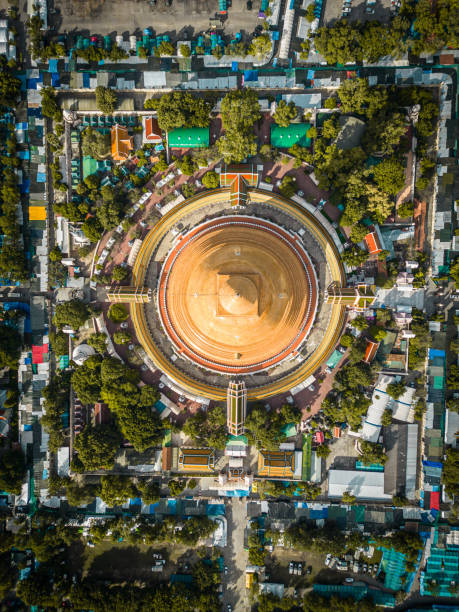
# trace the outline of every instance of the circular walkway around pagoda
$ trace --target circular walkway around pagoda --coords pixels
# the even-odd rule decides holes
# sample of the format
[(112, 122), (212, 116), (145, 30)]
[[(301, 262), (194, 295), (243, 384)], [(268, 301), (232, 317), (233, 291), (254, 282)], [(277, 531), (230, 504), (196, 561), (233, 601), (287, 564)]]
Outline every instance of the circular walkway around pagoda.
[[(175, 353), (203, 369), (230, 375), (246, 375), (269, 369), (295, 355), (314, 326), (320, 291), (316, 271), (299, 236), (266, 219), (251, 215), (250, 203), (242, 214), (228, 214), (198, 223), (187, 232), (175, 237), (171, 248), (163, 259), (157, 282), (157, 308), (163, 332), (169, 338)], [(217, 400), (225, 399), (226, 386), (207, 383), (204, 375), (198, 380), (165, 355), (152, 336), (144, 304), (131, 304), (131, 315), (139, 342), (155, 365), (173, 381), (191, 394)], [(260, 399), (286, 392), (306, 379), (328, 357), (337, 341), (343, 324), (344, 308), (333, 304), (321, 338), (313, 352), (283, 376), (260, 386), (248, 388), (248, 399)], [(147, 282), (149, 266), (158, 247), (185, 216), (223, 200), (229, 200), (229, 189), (218, 189), (202, 193), (181, 203), (160, 219), (144, 240), (133, 268), (133, 285), (142, 286)], [(324, 254), (331, 279), (343, 285), (345, 277), (338, 251), (331, 237), (315, 216), (299, 204), (272, 193), (252, 188), (249, 193), (251, 202), (278, 209), (300, 224), (310, 233)]]

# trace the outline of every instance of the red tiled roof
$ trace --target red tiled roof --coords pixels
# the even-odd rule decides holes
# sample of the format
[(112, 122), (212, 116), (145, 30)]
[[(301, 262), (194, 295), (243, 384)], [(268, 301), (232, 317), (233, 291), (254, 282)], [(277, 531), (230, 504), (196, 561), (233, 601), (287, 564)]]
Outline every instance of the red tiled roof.
[(364, 241), (370, 254), (373, 254), (381, 252), (382, 250), (378, 235), (377, 236), (376, 232), (371, 232), (364, 237)]
[(375, 356), (379, 346), (379, 343), (367, 339), (367, 344), (365, 354), (363, 361), (369, 364), (370, 363), (372, 362)]
[(161, 133), (157, 119), (153, 117), (147, 117), (145, 120), (145, 138), (149, 141), (158, 143), (162, 142), (162, 138)]
[(315, 434), (315, 441), (320, 444), (322, 444), (324, 441), (324, 433), (321, 431), (317, 431)]

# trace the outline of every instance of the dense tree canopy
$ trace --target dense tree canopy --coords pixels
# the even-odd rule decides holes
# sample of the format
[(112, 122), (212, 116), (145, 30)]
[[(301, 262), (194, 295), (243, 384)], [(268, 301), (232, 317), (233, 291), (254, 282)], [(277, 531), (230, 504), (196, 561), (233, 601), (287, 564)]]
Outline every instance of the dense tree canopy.
[(401, 162), (395, 158), (391, 157), (385, 159), (379, 164), (374, 167), (374, 179), (376, 183), (382, 191), (390, 195), (395, 195), (403, 188), (405, 176), (404, 168)]
[(446, 452), (446, 460), (443, 465), (442, 478), (442, 482), (444, 483), (447, 494), (453, 499), (459, 496), (459, 449), (452, 448), (448, 448)]
[(15, 327), (9, 325), (3, 320), (0, 324), (0, 368), (8, 367), (14, 369), (18, 368), (18, 361), (22, 344), (22, 339), (19, 333)]
[(74, 447), (82, 464), (85, 471), (94, 471), (102, 469), (113, 469), (115, 457), (121, 442), (121, 436), (118, 430), (112, 425), (99, 425), (95, 427), (86, 426), (82, 431), (75, 439)]
[(224, 449), (227, 440), (226, 423), (226, 411), (224, 407), (220, 405), (211, 409), (206, 412), (200, 411), (188, 418), (183, 427), (183, 432), (187, 435), (191, 437), (198, 443), (211, 448)]
[(8, 61), (5, 55), (0, 55), (0, 105), (4, 107), (15, 107), (20, 93), (20, 87), (21, 83), (19, 79), (15, 77), (12, 70), (8, 65)]
[(220, 183), (220, 178), (218, 174), (216, 172), (212, 171), (207, 171), (202, 178), (202, 182), (205, 187), (209, 189), (213, 189), (218, 187)]
[(108, 87), (101, 86), (97, 86), (95, 90), (96, 100), (96, 105), (99, 110), (105, 114), (110, 115), (114, 112), (117, 104), (117, 94), (113, 90)]
[(225, 131), (224, 135), (217, 141), (218, 148), (226, 163), (240, 162), (247, 157), (255, 155), (257, 148), (254, 131), (254, 123), (259, 120), (261, 116), (257, 93), (253, 90), (249, 89), (240, 89), (238, 90), (233, 90), (224, 97), (221, 104), (221, 110), (222, 124)]
[(109, 134), (105, 134), (89, 126), (81, 132), (81, 146), (83, 155), (90, 156), (96, 159), (104, 159), (110, 153), (110, 138)]
[(281, 99), (277, 104), (276, 109), (273, 115), (273, 119), (279, 126), (286, 127), (297, 117), (298, 112), (296, 107), (293, 102), (288, 103)]
[(101, 477), (101, 486), (100, 497), (108, 506), (112, 507), (117, 505), (121, 505), (130, 498), (135, 498), (137, 495), (137, 490), (129, 477), (123, 476), (116, 476), (109, 475)]
[(56, 306), (55, 313), (53, 320), (54, 325), (58, 328), (61, 328), (67, 325), (76, 330), (78, 330), (89, 319), (92, 314), (91, 310), (83, 301), (76, 299), (61, 303)]
[(246, 434), (250, 443), (255, 445), (260, 449), (276, 450), (285, 437), (281, 429), (287, 424), (292, 422), (298, 422), (299, 411), (293, 407), (292, 408), (284, 407), (278, 412), (273, 410), (268, 413), (264, 406), (260, 405), (255, 405), (249, 413), (246, 419), (245, 426)]
[(338, 90), (338, 95), (340, 99), (342, 112), (347, 113), (353, 113), (370, 118), (386, 106), (388, 95), (386, 88), (382, 86), (369, 87), (367, 79), (361, 78), (356, 78), (354, 79), (348, 79), (343, 82)]
[[(209, 125), (210, 104), (201, 97), (193, 96), (192, 94), (178, 91), (174, 91), (163, 95), (155, 105), (157, 105), (157, 110), (158, 122), (161, 129), (167, 132), (173, 129), (183, 127), (205, 127)], [(147, 100), (146, 107), (149, 106)]]
[(360, 448), (363, 453), (361, 457), (362, 462), (366, 465), (370, 465), (376, 463), (384, 465), (387, 460), (387, 456), (384, 451), (384, 447), (380, 444), (362, 440), (360, 444)]
[(8, 493), (20, 495), (22, 483), (24, 479), (26, 470), (25, 459), (23, 452), (19, 449), (13, 449), (9, 450), (4, 450), (0, 456), (0, 489), (8, 492)]

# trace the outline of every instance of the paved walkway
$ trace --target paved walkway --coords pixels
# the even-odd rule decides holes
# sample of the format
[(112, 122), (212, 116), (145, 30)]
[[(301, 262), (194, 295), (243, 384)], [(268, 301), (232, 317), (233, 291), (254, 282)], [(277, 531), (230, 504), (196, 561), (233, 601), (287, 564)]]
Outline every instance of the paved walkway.
[(226, 609), (227, 603), (231, 605), (234, 612), (245, 612), (250, 609), (245, 584), (245, 571), (247, 563), (247, 553), (244, 549), (244, 531), (246, 524), (246, 502), (238, 498), (230, 498), (226, 505), (226, 513), (228, 532), (228, 545), (224, 552), (224, 556), (225, 564), (228, 568), (228, 574), (222, 576), (224, 603), (224, 609)]

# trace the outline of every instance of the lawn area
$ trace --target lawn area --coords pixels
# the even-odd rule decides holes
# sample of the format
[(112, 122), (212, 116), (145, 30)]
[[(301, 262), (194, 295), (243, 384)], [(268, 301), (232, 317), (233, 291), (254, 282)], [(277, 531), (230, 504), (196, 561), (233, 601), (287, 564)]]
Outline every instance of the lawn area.
[[(132, 579), (166, 581), (177, 569), (177, 560), (187, 552), (187, 547), (178, 545), (158, 544), (157, 546), (137, 545), (120, 542), (115, 543), (109, 540), (105, 540), (91, 548), (86, 545), (82, 556), (83, 560), (82, 571), (84, 575), (115, 581)], [(159, 553), (167, 560), (163, 573), (152, 573), (151, 568), (153, 559), (152, 554)]]

